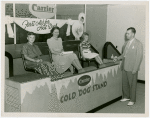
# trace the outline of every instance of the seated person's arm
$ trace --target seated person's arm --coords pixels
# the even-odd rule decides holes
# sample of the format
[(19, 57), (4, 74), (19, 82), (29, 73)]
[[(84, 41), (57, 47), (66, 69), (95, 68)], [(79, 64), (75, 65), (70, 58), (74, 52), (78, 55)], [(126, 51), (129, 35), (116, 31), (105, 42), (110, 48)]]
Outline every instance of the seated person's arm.
[(89, 50), (91, 50), (91, 46), (90, 42), (88, 46)]
[(33, 59), (29, 57), (26, 55), (24, 55), (25, 59), (29, 61), (36, 62), (41, 62), (43, 60), (39, 59)]
[(61, 49), (51, 48), (51, 51), (55, 53), (60, 53), (64, 51), (64, 49), (62, 47)]
[(61, 52), (63, 52), (64, 51), (62, 43), (62, 38), (61, 40)]
[(54, 54), (59, 55), (62, 51), (62, 49), (56, 49), (50, 48), (52, 54)]
[[(42, 59), (33, 59), (28, 56), (28, 50), (27, 52), (28, 48), (27, 46), (23, 46), (22, 53), (23, 54), (25, 59), (29, 61), (36, 62), (42, 62)], [(42, 54), (39, 48), (37, 47), (39, 46), (36, 46), (36, 50), (38, 54), (38, 55), (42, 55)]]

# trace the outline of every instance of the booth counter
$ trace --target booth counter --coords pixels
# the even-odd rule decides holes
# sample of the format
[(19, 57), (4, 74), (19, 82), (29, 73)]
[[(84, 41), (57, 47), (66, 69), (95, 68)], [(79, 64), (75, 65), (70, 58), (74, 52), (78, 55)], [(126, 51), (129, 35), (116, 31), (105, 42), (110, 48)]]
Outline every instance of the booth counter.
[(34, 73), (22, 75), (11, 77), (5, 80), (5, 112), (49, 112), (78, 113), (82, 113), (87, 112), (114, 99), (120, 97), (122, 93), (122, 83), (120, 65), (119, 63), (108, 63), (102, 65), (101, 68), (88, 71), (84, 73), (78, 74), (72, 75), (74, 76), (69, 76), (57, 81), (51, 82), (51, 78), (38, 74)]

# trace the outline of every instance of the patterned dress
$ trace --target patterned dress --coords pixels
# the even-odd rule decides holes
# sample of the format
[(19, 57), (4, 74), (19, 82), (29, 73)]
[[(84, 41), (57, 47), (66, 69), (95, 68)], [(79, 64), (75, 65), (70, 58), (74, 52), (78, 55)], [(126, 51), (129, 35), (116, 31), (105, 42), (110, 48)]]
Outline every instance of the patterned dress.
[[(72, 62), (76, 59), (78, 59), (77, 55), (74, 53), (62, 55), (59, 54), (62, 50), (63, 52), (62, 40), (63, 39), (59, 38), (57, 40), (52, 37), (51, 38), (47, 40), (47, 44), (48, 44), (50, 51), (51, 49), (52, 57), (53, 61), (60, 67), (57, 67), (61, 69), (58, 71), (63, 72), (64, 72), (69, 68), (71, 67)], [(58, 54), (56, 54), (57, 52)]]
[[(63, 73), (61, 73), (57, 72), (57, 65), (53, 63), (52, 65), (51, 63), (46, 61), (40, 62), (34, 62), (27, 60), (25, 60), (26, 65), (28, 68), (32, 68), (36, 70), (39, 73), (43, 75), (49, 76), (51, 77), (51, 81), (57, 80), (62, 78), (63, 77)], [(32, 45), (28, 43), (27, 43), (23, 46), (22, 50), (22, 54), (25, 55), (26, 55), (30, 58), (35, 59), (41, 59), (41, 56), (39, 55), (43, 55), (42, 54), (38, 46), (34, 44)]]
[(81, 45), (80, 46), (82, 49), (83, 54), (84, 58), (86, 58), (90, 59), (94, 58), (100, 54), (94, 53), (92, 53), (91, 50), (91, 44), (88, 42), (83, 42), (79, 44)]

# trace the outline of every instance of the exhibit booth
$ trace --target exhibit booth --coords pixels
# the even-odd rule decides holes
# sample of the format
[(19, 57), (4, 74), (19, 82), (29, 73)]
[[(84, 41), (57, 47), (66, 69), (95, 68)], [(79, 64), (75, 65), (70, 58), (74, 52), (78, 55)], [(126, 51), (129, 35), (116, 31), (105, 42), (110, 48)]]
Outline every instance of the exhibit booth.
[[(74, 74), (68, 71), (65, 72), (63, 78), (52, 81), (51, 77), (28, 71), (24, 67), (23, 61), (21, 55), (21, 50), (23, 45), (27, 42), (26, 37), (27, 31), (36, 33), (36, 38), (37, 38), (35, 42), (39, 47), (42, 53), (42, 59), (47, 61), (51, 61), (51, 54), (50, 56), (48, 46), (46, 40), (49, 36), (49, 32), (51, 31), (52, 27), (56, 26), (60, 27), (60, 35), (63, 40), (63, 46), (65, 51), (72, 51), (79, 57), (79, 51), (80, 38), (84, 31), (86, 31), (86, 22), (83, 22), (83, 24), (78, 24), (80, 17), (84, 17), (86, 20), (85, 5), (76, 5), (82, 9), (79, 9), (75, 13), (77, 15), (72, 15), (72, 20), (69, 16), (65, 17), (61, 14), (61, 10), (67, 8), (62, 5), (45, 5), (45, 11), (40, 11), (44, 5), (30, 4), (6, 4), (6, 18), (5, 31), (6, 29), (5, 38), (5, 96), (4, 101), (5, 112), (27, 112), (64, 113), (79, 113), (90, 112), (93, 110), (113, 101), (121, 98), (122, 90), (121, 67), (121, 62), (113, 62), (111, 58), (115, 56), (119, 56), (120, 53), (114, 46), (111, 42), (105, 42), (102, 50), (98, 50), (92, 45), (92, 50), (97, 53), (101, 52), (104, 63), (98, 69), (96, 63), (90, 62), (85, 62), (82, 65), (85, 70), (85, 72), (77, 74), (75, 70)], [(16, 7), (15, 15), (12, 15), (9, 10), (10, 6), (14, 9)], [(20, 9), (22, 9), (24, 13), (19, 13)], [(75, 11), (69, 11), (73, 13)], [(60, 12), (60, 14), (55, 12)], [(69, 7), (73, 7), (68, 5)]]

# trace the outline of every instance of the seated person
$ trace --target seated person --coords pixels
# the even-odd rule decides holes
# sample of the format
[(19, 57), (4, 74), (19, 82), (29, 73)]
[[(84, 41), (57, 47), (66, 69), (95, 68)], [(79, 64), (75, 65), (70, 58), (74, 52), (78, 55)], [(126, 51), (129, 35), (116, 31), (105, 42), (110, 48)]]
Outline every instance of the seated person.
[(78, 73), (85, 72), (81, 65), (77, 56), (75, 56), (77, 55), (73, 53), (67, 54), (63, 54), (62, 51), (63, 53), (62, 39), (58, 37), (59, 35), (59, 28), (57, 27), (53, 27), (51, 31), (51, 33), (52, 37), (47, 40), (47, 43), (52, 54), (52, 58), (55, 63), (61, 67), (62, 67), (62, 72), (64, 72), (73, 65), (73, 67), (74, 65), (76, 69), (77, 67)]
[(53, 63), (52, 65), (50, 62), (49, 62), (42, 60), (41, 56), (39, 55), (43, 55), (42, 54), (38, 46), (34, 44), (35, 38), (35, 34), (31, 32), (28, 32), (27, 34), (27, 38), (28, 42), (23, 46), (22, 53), (24, 56), (26, 62), (26, 66), (29, 68), (33, 68), (34, 69), (39, 73), (43, 75), (46, 75), (52, 77), (56, 79), (60, 78), (58, 77), (62, 78), (63, 74), (64, 73), (60, 73), (59, 70), (60, 70), (57, 65)]
[(80, 45), (80, 46), (81, 55), (84, 61), (86, 58), (89, 59), (95, 58), (99, 65), (99, 68), (102, 63), (103, 65), (103, 62), (99, 55), (99, 54), (91, 52), (91, 45), (88, 41), (89, 34), (85, 32), (84, 32), (82, 36), (82, 39)]

